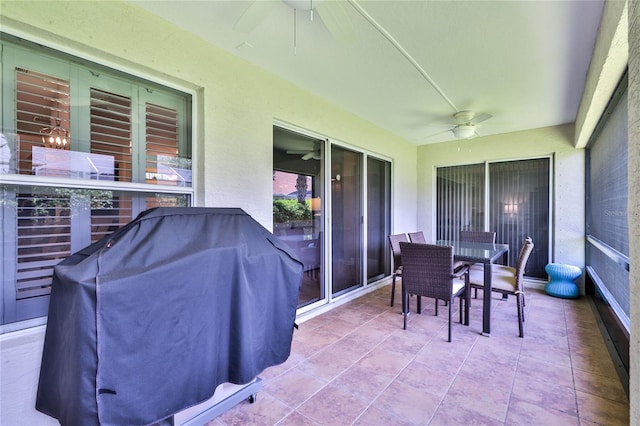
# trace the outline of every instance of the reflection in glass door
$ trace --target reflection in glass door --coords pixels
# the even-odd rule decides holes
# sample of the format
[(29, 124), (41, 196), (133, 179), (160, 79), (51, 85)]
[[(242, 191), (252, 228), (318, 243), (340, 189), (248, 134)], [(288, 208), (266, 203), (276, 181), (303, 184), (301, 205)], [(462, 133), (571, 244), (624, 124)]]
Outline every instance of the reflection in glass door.
[(331, 202), (332, 246), (331, 250), (332, 274), (332, 294), (335, 296), (362, 286), (362, 268), (363, 262), (362, 255), (363, 249), (362, 162), (363, 154), (332, 145), (331, 150)]
[(298, 309), (325, 299), (323, 256), (324, 245), (323, 241), (324, 181), (324, 141), (274, 126), (273, 136), (273, 233), (291, 247), (303, 264), (303, 278), (299, 294)]

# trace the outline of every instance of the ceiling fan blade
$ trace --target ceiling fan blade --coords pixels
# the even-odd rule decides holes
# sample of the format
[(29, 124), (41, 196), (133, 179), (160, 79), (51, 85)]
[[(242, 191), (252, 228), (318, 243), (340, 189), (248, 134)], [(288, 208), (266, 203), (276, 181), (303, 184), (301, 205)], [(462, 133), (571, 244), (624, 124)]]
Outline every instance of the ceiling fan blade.
[(425, 137), (424, 138), (424, 139), (428, 139), (445, 133), (449, 132), (453, 130), (454, 129), (450, 128), (449, 129), (432, 134)]
[(316, 152), (309, 152), (307, 153), (300, 158), (303, 160), (308, 160), (314, 157), (315, 153)]
[(234, 25), (234, 30), (245, 33), (248, 33), (252, 31), (266, 18), (277, 5), (277, 2), (271, 1), (264, 1), (256, 0), (247, 8)]
[(492, 116), (492, 115), (487, 113), (483, 113), (473, 117), (470, 121), (471, 124), (476, 124), (487, 120), (493, 117)]
[(328, 1), (322, 1), (317, 7), (317, 11), (324, 24), (334, 39), (339, 42), (344, 43), (352, 42), (356, 40), (356, 32), (348, 12), (348, 2)]
[(286, 154), (295, 155), (300, 155), (307, 154), (313, 151), (307, 150), (286, 150)]

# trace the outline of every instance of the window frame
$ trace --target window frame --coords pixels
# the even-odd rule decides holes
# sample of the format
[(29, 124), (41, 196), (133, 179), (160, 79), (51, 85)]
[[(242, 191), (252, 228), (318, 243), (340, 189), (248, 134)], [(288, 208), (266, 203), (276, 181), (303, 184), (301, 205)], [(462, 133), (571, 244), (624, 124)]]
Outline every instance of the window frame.
[[(101, 190), (112, 191), (137, 197), (144, 203), (144, 196), (151, 194), (185, 196), (189, 205), (197, 205), (198, 182), (196, 130), (194, 123), (197, 113), (197, 92), (191, 89), (136, 70), (118, 70), (119, 66), (105, 61), (101, 63), (83, 58), (89, 55), (70, 53), (56, 46), (50, 47), (19, 38), (6, 32), (0, 32), (0, 51), (3, 56), (3, 80), (0, 89), (0, 99), (4, 111), (0, 117), (0, 125), (14, 154), (17, 128), (15, 120), (16, 108), (15, 88), (16, 80), (14, 69), (16, 58), (5, 64), (4, 55), (19, 55), (30, 58), (29, 63), (35, 65), (35, 71), (72, 80), (70, 93), (71, 135), (75, 140), (71, 150), (78, 152), (91, 152), (88, 139), (83, 137), (84, 143), (77, 137), (88, 131), (89, 123), (80, 120), (89, 115), (87, 107), (78, 103), (81, 78), (77, 74), (82, 70), (93, 71), (116, 81), (137, 86), (140, 93), (145, 86), (147, 93), (158, 91), (160, 95), (180, 99), (185, 108), (178, 124), (178, 128), (183, 141), (182, 145), (186, 150), (184, 154), (189, 155), (191, 164), (191, 186), (176, 186), (169, 184), (147, 183), (145, 157), (146, 141), (142, 131), (131, 136), (132, 143), (138, 147), (135, 151), (143, 153), (135, 166), (137, 182), (106, 181), (65, 177), (38, 176), (18, 173), (16, 159), (12, 158), (10, 173), (0, 175), (0, 191), (4, 192), (4, 184), (10, 189), (24, 187), (28, 193), (31, 187), (64, 188), (83, 190)], [(7, 287), (13, 286), (16, 295), (15, 281), (6, 281), (3, 272), (3, 286), (0, 290), (0, 334), (46, 323), (48, 295), (24, 300), (8, 299)], [(17, 229), (12, 225), (13, 233), (3, 232), (3, 243), (1, 248), (3, 271), (16, 269), (17, 256), (6, 256), (4, 245), (17, 239)], [(132, 98), (131, 106), (144, 112), (146, 103), (155, 103), (140, 96), (140, 100), (135, 104)], [(0, 207), (0, 223), (5, 222), (5, 209)], [(25, 314), (15, 313), (19, 302), (23, 307)], [(136, 114), (132, 121), (144, 116)], [(134, 217), (142, 208), (133, 211)], [(41, 63), (56, 65), (52, 68)], [(3, 225), (4, 232), (10, 225)]]

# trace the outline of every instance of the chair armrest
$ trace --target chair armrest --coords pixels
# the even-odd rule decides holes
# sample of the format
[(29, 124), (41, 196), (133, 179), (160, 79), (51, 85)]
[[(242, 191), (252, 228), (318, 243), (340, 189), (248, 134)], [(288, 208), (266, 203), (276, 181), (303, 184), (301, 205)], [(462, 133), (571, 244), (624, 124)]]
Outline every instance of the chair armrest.
[(469, 272), (469, 267), (468, 265), (464, 265), (459, 268), (460, 269), (455, 270), (453, 274), (452, 273), (452, 278), (458, 278), (465, 274)]

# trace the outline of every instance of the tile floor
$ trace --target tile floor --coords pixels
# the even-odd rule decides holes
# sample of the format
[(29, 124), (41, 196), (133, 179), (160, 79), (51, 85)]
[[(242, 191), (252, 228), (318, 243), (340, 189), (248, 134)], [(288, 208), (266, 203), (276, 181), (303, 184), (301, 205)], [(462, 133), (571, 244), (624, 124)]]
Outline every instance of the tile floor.
[(629, 424), (628, 400), (598, 329), (588, 299), (566, 300), (549, 297), (539, 290), (528, 290), (524, 339), (518, 337), (516, 305), (514, 298), (504, 301), (495, 293), (492, 305), (492, 337), (481, 336), (482, 318), (481, 294), (471, 304), (470, 327), (460, 325), (454, 313), (453, 342), (447, 343), (447, 308), (442, 305), (436, 318), (432, 299), (423, 299), (422, 315), (415, 314), (415, 297), (411, 302), (412, 312), (407, 329), (403, 331), (399, 292), (394, 307), (389, 307), (390, 286), (386, 286), (301, 324), (294, 334), (291, 357), (284, 364), (267, 369), (260, 376), (264, 381), (255, 403), (242, 402), (213, 421), (209, 425), (469, 425), (625, 425)]

